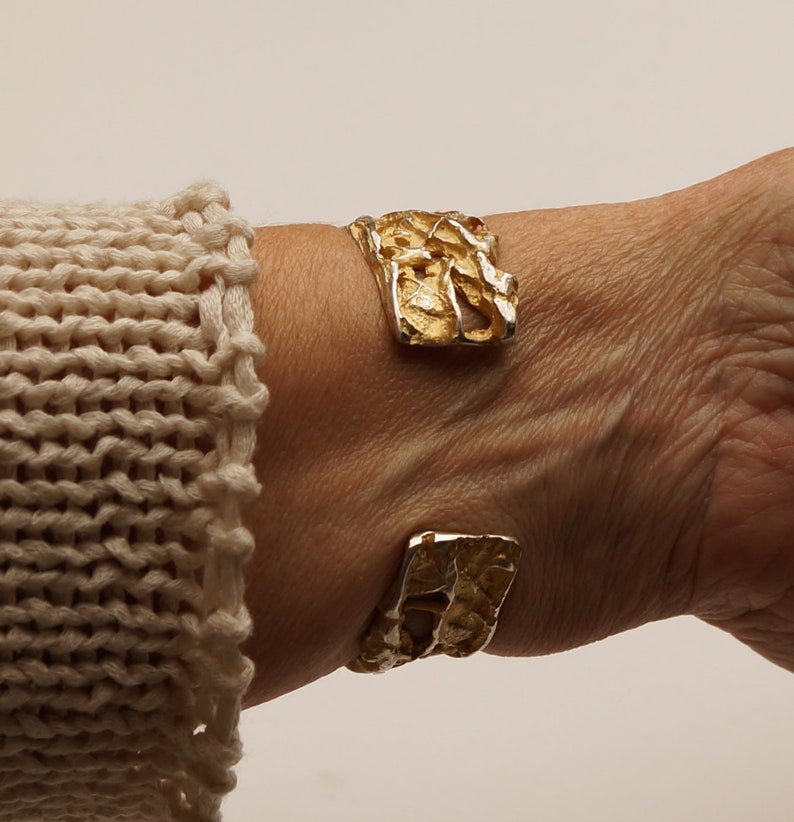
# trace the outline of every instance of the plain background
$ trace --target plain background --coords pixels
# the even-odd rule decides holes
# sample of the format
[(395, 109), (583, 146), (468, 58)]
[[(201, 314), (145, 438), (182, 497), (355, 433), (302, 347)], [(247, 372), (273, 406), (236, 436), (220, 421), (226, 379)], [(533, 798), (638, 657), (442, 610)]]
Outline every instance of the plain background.
[[(687, 185), (794, 142), (794, 5), (790, 0), (741, 2), (607, 0), (570, 2), (431, 0), (408, 2), (75, 2), (0, 2), (1, 197), (125, 201), (163, 197), (204, 176), (228, 185), (236, 209), (257, 224), (292, 221), (348, 222), (360, 214), (410, 207), (463, 210), (474, 214), (645, 197)], [(255, 820), (521, 820), (786, 822), (794, 817), (794, 677), (761, 660), (730, 638), (690, 618), (650, 626), (564, 655), (532, 660), (427, 661), (380, 678), (341, 673), (243, 715), (244, 759), (239, 768), (239, 787), (225, 804), (227, 822)]]

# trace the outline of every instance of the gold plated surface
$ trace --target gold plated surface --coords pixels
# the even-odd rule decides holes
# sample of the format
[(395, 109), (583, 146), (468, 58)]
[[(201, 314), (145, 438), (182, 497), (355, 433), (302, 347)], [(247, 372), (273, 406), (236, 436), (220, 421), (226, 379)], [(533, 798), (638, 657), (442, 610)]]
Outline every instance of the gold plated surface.
[(377, 219), (365, 216), (348, 225), (348, 229), (369, 261), (378, 283), (382, 300), (396, 338), (402, 343), (412, 345), (441, 346), (457, 344), (494, 345), (509, 339), (514, 334), (518, 299), (516, 280), (513, 276), (496, 268), (497, 237), (489, 231), (482, 220), (455, 212), (400, 211), (387, 214)]
[(378, 606), (360, 647), (360, 655), (347, 667), (356, 672), (380, 673), (419, 658), (440, 654), (464, 658), (485, 647), (494, 634), (500, 609), (514, 579), (520, 554), (518, 543), (510, 537), (491, 535), (465, 535), (423, 531), (410, 539), (402, 568), (394, 584)]

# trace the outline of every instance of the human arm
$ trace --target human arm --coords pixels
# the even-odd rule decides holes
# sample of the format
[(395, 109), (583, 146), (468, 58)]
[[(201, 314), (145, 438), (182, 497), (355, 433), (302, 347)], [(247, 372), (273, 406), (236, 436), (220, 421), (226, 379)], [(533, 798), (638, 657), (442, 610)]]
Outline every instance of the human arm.
[(248, 705), (298, 687), (349, 662), (370, 613), (399, 566), (406, 536), (427, 529), (511, 533), (524, 547), (521, 566), (489, 651), (524, 656), (563, 650), (657, 619), (691, 612), (723, 625), (781, 664), (792, 667), (791, 611), (794, 559), (787, 542), (794, 477), (792, 399), (794, 379), (791, 236), (794, 232), (794, 160), (784, 152), (693, 188), (641, 202), (488, 216), (486, 222), (500, 237), (499, 266), (518, 277), (521, 300), (516, 341), (500, 350), (420, 350), (399, 348), (389, 336), (372, 275), (350, 236), (341, 227), (305, 225), (259, 229), (254, 249), (262, 273), (252, 293), (257, 329), (269, 349), (260, 373), (271, 389), (271, 404), (259, 425), (256, 464), (263, 491), (246, 513), (258, 545), (247, 571), (247, 598), (255, 628), (245, 648), (258, 667)]

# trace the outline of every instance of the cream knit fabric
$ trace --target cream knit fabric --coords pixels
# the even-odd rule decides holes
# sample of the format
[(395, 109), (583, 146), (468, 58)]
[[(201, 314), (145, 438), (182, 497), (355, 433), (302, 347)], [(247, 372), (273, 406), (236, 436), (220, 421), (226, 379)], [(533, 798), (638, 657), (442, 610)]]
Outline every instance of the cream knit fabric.
[(252, 664), (238, 649), (252, 627), (243, 600), (242, 566), (253, 548), (252, 536), (240, 523), (239, 504), (259, 490), (251, 465), (255, 424), (268, 396), (253, 370), (262, 345), (253, 334), (248, 288), (257, 271), (248, 249), (254, 236), (248, 224), (229, 213), (226, 193), (216, 185), (200, 182), (163, 203), (142, 203), (126, 207), (48, 207), (17, 203), (0, 205), (0, 820), (146, 820), (218, 820), (221, 797), (235, 785), (232, 768), (242, 755), (237, 727), (241, 696), (252, 676)]

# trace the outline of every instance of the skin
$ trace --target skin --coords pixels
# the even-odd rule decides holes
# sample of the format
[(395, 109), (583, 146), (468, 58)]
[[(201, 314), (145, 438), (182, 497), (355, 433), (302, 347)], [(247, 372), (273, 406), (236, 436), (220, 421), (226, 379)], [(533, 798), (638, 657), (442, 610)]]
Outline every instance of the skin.
[(518, 277), (521, 297), (516, 340), (500, 349), (410, 349), (398, 346), (389, 335), (374, 279), (358, 248), (344, 229), (323, 224), (260, 228), (253, 249), (262, 273), (252, 293), (256, 329), (269, 349), (260, 370), (272, 399), (259, 427), (256, 464), (263, 491), (244, 513), (258, 545), (247, 571), (247, 599), (255, 628), (245, 647), (258, 671), (244, 704), (254, 706), (329, 673), (351, 660), (371, 612), (398, 570), (406, 537), (422, 529), (513, 534), (523, 547), (522, 563), (488, 652), (504, 655), (537, 655), (569, 649), (654, 620), (691, 613), (727, 630), (778, 665), (794, 671), (794, 366), (794, 149), (767, 157), (705, 183), (645, 201), (486, 216), (487, 225), (500, 236), (498, 264)]

